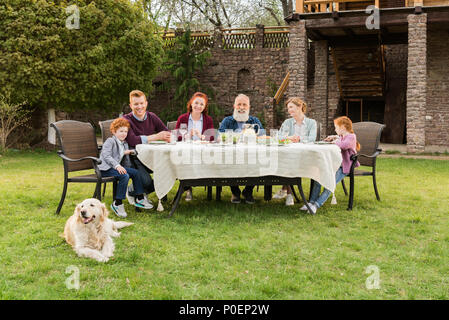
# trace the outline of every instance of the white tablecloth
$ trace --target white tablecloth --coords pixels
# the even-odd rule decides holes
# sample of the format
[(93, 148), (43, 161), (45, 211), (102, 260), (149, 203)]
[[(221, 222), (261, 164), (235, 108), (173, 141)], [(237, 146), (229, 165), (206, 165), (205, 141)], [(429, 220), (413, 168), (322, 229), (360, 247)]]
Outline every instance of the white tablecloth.
[(136, 147), (139, 160), (154, 172), (153, 177), (156, 194), (159, 199), (166, 195), (173, 187), (177, 179), (216, 178), (258, 177), (271, 175), (285, 177), (301, 177), (314, 179), (326, 188), (333, 192), (336, 186), (335, 181), (335, 173), (341, 165), (342, 159), (340, 148), (335, 145), (304, 144), (298, 143), (282, 146), (246, 145), (241, 144), (224, 146), (213, 144), (208, 145), (185, 143), (178, 143), (173, 145), (167, 144), (154, 145), (150, 144), (141, 144)]

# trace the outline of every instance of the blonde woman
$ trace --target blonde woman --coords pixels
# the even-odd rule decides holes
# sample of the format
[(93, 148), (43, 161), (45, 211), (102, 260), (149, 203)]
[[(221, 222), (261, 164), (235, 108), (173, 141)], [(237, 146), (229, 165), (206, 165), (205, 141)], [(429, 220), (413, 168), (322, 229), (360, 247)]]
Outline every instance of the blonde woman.
[[(292, 117), (284, 121), (279, 131), (283, 135), (293, 142), (297, 143), (300, 142), (313, 142), (316, 140), (317, 124), (315, 120), (306, 117), (305, 114), (307, 110), (307, 106), (304, 101), (297, 97), (292, 97), (287, 100), (286, 105), (288, 114)], [(286, 205), (289, 206), (294, 205), (294, 200), (289, 186), (284, 186), (278, 193), (273, 196), (273, 199), (281, 199), (286, 198)]]

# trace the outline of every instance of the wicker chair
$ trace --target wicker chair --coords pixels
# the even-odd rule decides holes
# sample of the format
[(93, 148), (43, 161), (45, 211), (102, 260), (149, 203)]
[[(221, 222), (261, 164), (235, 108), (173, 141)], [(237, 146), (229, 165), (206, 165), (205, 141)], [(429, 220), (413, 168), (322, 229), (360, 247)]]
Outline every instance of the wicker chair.
[(104, 143), (108, 138), (113, 136), (112, 132), (110, 130), (110, 126), (114, 119), (112, 119), (110, 120), (100, 121), (99, 123), (101, 131), (102, 137), (102, 142)]
[[(359, 122), (353, 124), (353, 130), (357, 137), (357, 140), (361, 146), (360, 152), (352, 157), (353, 163), (349, 174), (350, 182), (350, 192), (349, 197), (348, 210), (352, 210), (354, 193), (354, 176), (372, 176), (374, 189), (377, 200), (380, 200), (376, 180), (376, 161), (377, 157), (381, 152), (382, 150), (378, 148), (380, 141), (382, 131), (386, 125), (373, 122)], [(367, 171), (354, 168), (357, 161), (358, 160), (362, 166), (371, 167), (371, 171)], [(343, 188), (345, 189), (344, 178), (342, 181)]]
[[(114, 186), (113, 191), (115, 196), (116, 186), (116, 179), (113, 177), (102, 177), (98, 165), (102, 162), (99, 158), (99, 152), (94, 129), (90, 123), (81, 122), (69, 120), (64, 120), (50, 124), (56, 131), (59, 146), (62, 148), (56, 153), (62, 158), (64, 167), (64, 185), (63, 190), (56, 214), (59, 214), (65, 199), (68, 183), (96, 183), (95, 191), (93, 197), (101, 200), (101, 183), (112, 182)], [(94, 169), (96, 173), (92, 174), (68, 177), (69, 172), (75, 172), (90, 169)]]
[(167, 127), (169, 131), (174, 130), (175, 130), (176, 125), (177, 121), (168, 121), (167, 123)]
[[(104, 145), (104, 143), (108, 138), (113, 136), (112, 132), (110, 130), (110, 126), (114, 119), (110, 119), (112, 120), (99, 121), (99, 125), (101, 130), (102, 138), (102, 142)], [(103, 199), (104, 198), (106, 190), (107, 183), (104, 183), (102, 195)]]
[(320, 141), (321, 139), (320, 134), (321, 136), (321, 127), (322, 127), (321, 123), (317, 121), (316, 140), (316, 141)]

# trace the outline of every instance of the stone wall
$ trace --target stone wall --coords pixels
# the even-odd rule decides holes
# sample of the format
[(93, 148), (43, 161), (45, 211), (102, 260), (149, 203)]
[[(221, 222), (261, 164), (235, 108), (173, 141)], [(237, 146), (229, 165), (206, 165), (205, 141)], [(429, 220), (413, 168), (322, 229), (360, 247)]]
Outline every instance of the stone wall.
[(426, 115), (425, 127), (426, 133), (425, 140), (426, 146), (434, 145), (445, 146), (449, 146), (449, 36), (447, 26), (444, 29), (442, 26), (429, 29), (427, 33), (427, 42), (428, 46), (427, 53), (427, 92)]
[(256, 116), (264, 113), (264, 106), (269, 105), (269, 98), (274, 96), (270, 83), (274, 83), (278, 89), (287, 73), (288, 57), (288, 48), (282, 48), (278, 49), (270, 48), (240, 49), (223, 50), (219, 48), (215, 48), (212, 52), (212, 56), (204, 72), (199, 75), (200, 82), (206, 84), (214, 90), (216, 102), (226, 115), (232, 113), (233, 105), (235, 97), (240, 93), (246, 94), (250, 99), (251, 109), (251, 113)]
[[(211, 56), (203, 71), (197, 74), (200, 83), (205, 87), (212, 89), (215, 95), (214, 100), (224, 115), (232, 114), (235, 96), (242, 93), (250, 97), (251, 114), (261, 118), (268, 128), (274, 127), (275, 120), (271, 100), (274, 95), (273, 86), (279, 88), (288, 71), (289, 48), (264, 48), (264, 26), (257, 26), (256, 31), (255, 44), (253, 48), (241, 49), (224, 49), (218, 44), (222, 43), (219, 31), (214, 34), (215, 44), (211, 51)], [(162, 90), (156, 90), (149, 98), (149, 109), (156, 113), (160, 113), (164, 107), (170, 103), (170, 94)], [(159, 84), (165, 82), (168, 76), (164, 75), (157, 78), (155, 83)], [(221, 120), (216, 118), (217, 122)]]
[(386, 126), (382, 133), (382, 142), (400, 144), (405, 143), (406, 108), (407, 74), (407, 44), (398, 44), (396, 45), (385, 45), (386, 80), (385, 105), (384, 122)]

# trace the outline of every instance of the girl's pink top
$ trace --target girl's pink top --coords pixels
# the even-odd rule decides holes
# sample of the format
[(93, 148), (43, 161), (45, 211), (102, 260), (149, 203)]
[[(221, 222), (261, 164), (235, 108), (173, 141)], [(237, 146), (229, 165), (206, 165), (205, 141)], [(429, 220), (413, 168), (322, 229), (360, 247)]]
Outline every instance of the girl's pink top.
[[(352, 163), (351, 156), (357, 153), (356, 150), (356, 136), (354, 133), (350, 133), (344, 136), (339, 136), (339, 137), (335, 142), (335, 144), (339, 146), (341, 148), (342, 158), (342, 163), (343, 173), (345, 174), (349, 174)], [(361, 166), (360, 165), (359, 160), (358, 162), (357, 160), (355, 167)]]

